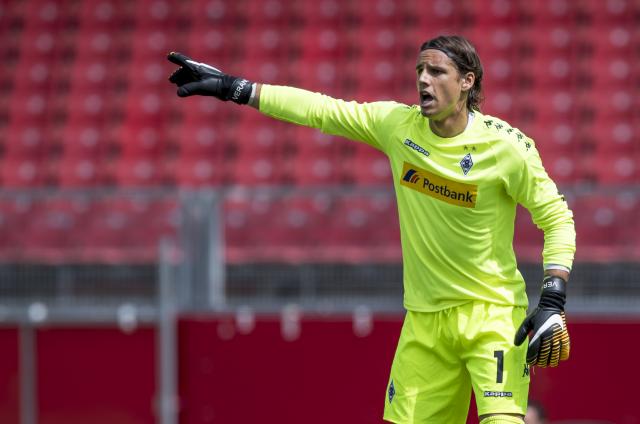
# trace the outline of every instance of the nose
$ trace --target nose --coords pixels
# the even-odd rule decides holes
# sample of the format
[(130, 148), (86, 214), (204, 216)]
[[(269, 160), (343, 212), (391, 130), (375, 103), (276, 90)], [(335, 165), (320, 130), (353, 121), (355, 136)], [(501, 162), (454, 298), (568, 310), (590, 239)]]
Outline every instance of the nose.
[(419, 73), (418, 78), (418, 82), (425, 85), (430, 85), (430, 77), (427, 71), (425, 70), (423, 70)]

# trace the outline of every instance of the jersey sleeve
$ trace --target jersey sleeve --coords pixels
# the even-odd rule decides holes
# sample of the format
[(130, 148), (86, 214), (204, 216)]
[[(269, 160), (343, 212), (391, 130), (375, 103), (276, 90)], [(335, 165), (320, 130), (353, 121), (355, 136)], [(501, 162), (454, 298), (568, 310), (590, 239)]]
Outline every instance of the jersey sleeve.
[(390, 111), (400, 105), (394, 102), (383, 102), (361, 103), (336, 99), (326, 95), (292, 87), (268, 85), (263, 84), (260, 95), (260, 112), (277, 119), (301, 125), (317, 128), (326, 133), (364, 142), (384, 152), (385, 148), (379, 135), (385, 133), (386, 119)]
[(509, 164), (505, 180), (507, 193), (518, 203), (525, 207), (529, 211), (536, 226), (544, 232), (543, 262), (545, 266), (549, 264), (561, 265), (571, 269), (575, 252), (575, 230), (572, 211), (569, 209), (564, 197), (558, 190), (556, 185), (546, 172), (543, 166), (538, 152), (532, 140), (525, 137), (507, 150), (510, 157), (501, 158)]

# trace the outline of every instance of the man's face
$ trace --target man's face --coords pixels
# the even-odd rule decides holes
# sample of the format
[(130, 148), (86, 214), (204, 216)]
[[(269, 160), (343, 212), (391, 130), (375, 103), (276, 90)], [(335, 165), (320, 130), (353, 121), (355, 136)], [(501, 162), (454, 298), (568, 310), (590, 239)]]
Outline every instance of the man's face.
[(463, 98), (463, 90), (468, 90), (473, 84), (473, 74), (471, 74), (471, 86), (468, 79), (461, 76), (453, 61), (443, 52), (433, 49), (428, 49), (420, 52), (416, 65), (417, 79), (417, 87), (420, 98), (420, 106), (422, 115), (434, 120), (442, 120), (461, 108), (455, 108), (461, 101), (466, 111), (466, 98)]

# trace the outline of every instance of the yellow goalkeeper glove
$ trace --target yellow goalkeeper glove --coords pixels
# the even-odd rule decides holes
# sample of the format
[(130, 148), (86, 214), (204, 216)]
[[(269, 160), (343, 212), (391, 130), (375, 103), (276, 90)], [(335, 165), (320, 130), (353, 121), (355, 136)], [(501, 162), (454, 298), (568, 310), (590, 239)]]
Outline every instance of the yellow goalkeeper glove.
[(543, 367), (557, 367), (560, 361), (568, 359), (570, 351), (570, 341), (566, 323), (564, 308), (566, 297), (566, 282), (558, 276), (546, 276), (543, 281), (542, 290), (539, 303), (535, 310), (527, 316), (517, 331), (514, 342), (520, 346), (531, 332), (528, 348), (527, 359), (527, 364)]

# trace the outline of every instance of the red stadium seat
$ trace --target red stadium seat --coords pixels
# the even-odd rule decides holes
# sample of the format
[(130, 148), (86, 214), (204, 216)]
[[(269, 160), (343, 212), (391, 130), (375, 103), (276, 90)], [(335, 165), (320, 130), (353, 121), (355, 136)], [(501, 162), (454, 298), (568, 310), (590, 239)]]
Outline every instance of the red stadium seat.
[(20, 124), (16, 123), (9, 126), (6, 133), (5, 152), (6, 155), (13, 158), (38, 158), (44, 156), (48, 150), (49, 144), (47, 141), (47, 126), (41, 123), (39, 124)]
[(348, 22), (350, 10), (347, 2), (343, 2), (338, 0), (319, 0), (317, 1), (311, 1), (297, 2), (296, 5), (299, 10), (299, 12), (307, 27), (320, 26), (328, 26), (339, 27)]
[[(349, 180), (354, 182), (357, 186), (386, 186), (391, 187), (393, 182), (392, 177), (391, 170), (388, 158), (380, 152), (377, 154), (356, 155), (342, 165), (344, 168)], [(370, 148), (375, 152), (375, 149)]]
[(35, 209), (33, 198), (27, 195), (13, 195), (0, 197), (0, 257), (4, 257), (8, 255), (15, 255), (21, 252), (24, 241), (24, 229), (30, 219), (31, 215)]
[(124, 125), (121, 130), (118, 140), (122, 147), (122, 152), (125, 156), (134, 157), (155, 157), (159, 156), (163, 153), (165, 145), (165, 140), (163, 130), (151, 124), (140, 124), (132, 123), (129, 125)]
[(326, 228), (319, 236), (319, 241), (334, 255), (331, 259), (340, 258), (344, 261), (357, 261), (374, 258), (387, 258), (397, 256), (398, 246), (398, 226), (397, 219), (391, 213), (389, 208), (380, 209), (380, 203), (375, 200), (356, 197), (344, 197), (333, 207)]
[(224, 230), (227, 260), (233, 259), (237, 253), (256, 244), (255, 239), (262, 224), (258, 224), (258, 221), (250, 219), (250, 200), (248, 195), (236, 194), (232, 193), (225, 200), (223, 213), (224, 221)]
[(575, 9), (570, 1), (564, 1), (548, 0), (531, 2), (527, 0), (518, 0), (512, 5), (517, 8), (522, 19), (536, 23), (560, 23), (565, 24), (571, 21), (575, 16)]
[(588, 19), (597, 26), (603, 25), (608, 26), (613, 24), (628, 23), (633, 22), (634, 2), (624, 0), (614, 1), (584, 0), (579, 2), (575, 5), (579, 13), (583, 15), (585, 19)]
[(150, 159), (121, 158), (115, 165), (115, 176), (117, 184), (124, 187), (147, 187), (156, 186), (161, 183), (162, 173), (161, 166)]
[(316, 257), (308, 249), (318, 250), (317, 242), (321, 232), (326, 229), (327, 216), (318, 209), (319, 204), (314, 197), (293, 198), (278, 198), (273, 200), (270, 206), (268, 216), (265, 216), (264, 225), (259, 231), (258, 240), (259, 244), (267, 249), (273, 248), (279, 252), (277, 254), (291, 260), (303, 258), (311, 258), (316, 261), (322, 258)]
[(9, 106), (9, 117), (12, 122), (19, 123), (43, 124), (49, 118), (51, 99), (47, 96), (36, 89), (32, 90), (14, 90), (11, 97), (11, 102)]
[(558, 90), (566, 90), (573, 86), (575, 82), (575, 76), (571, 58), (563, 53), (556, 53), (539, 50), (537, 52), (517, 60), (516, 74), (516, 78), (526, 78), (527, 82), (532, 90), (538, 90), (543, 89), (547, 91)]
[(546, 155), (543, 159), (544, 166), (547, 172), (556, 183), (561, 186), (567, 185), (584, 181), (587, 177), (588, 170), (584, 168), (580, 156), (576, 155), (559, 155), (553, 154), (551, 155)]
[[(499, 57), (507, 59), (511, 59), (515, 57), (519, 47), (518, 32), (510, 25), (505, 24), (499, 25), (492, 24), (487, 26), (481, 24), (471, 28), (463, 34), (473, 41), (477, 51), (483, 61), (491, 57)], [(491, 19), (495, 16), (492, 12)], [(506, 8), (511, 10), (514, 8)]]
[(42, 166), (39, 160), (17, 158), (12, 160), (6, 159), (3, 163), (1, 168), (2, 176), (2, 185), (6, 188), (16, 188), (37, 187), (41, 186), (44, 180)]
[(632, 154), (624, 152), (609, 153), (608, 151), (601, 154), (597, 154), (594, 159), (597, 182), (602, 185), (631, 184), (638, 184), (640, 181), (640, 172), (637, 157)]
[(487, 4), (477, 3), (471, 3), (464, 6), (469, 7), (466, 13), (472, 13), (474, 18), (475, 25), (480, 28), (485, 29), (495, 28), (495, 27), (500, 25), (505, 26), (516, 26), (518, 19), (518, 9), (516, 3), (504, 0), (506, 1), (494, 1)]
[(317, 27), (310, 31), (303, 31), (300, 33), (302, 54), (301, 55), (303, 60), (327, 60), (335, 63), (339, 58), (344, 58), (347, 52), (347, 35), (342, 31), (337, 28), (329, 26)]
[(202, 27), (231, 29), (236, 28), (240, 25), (244, 24), (246, 19), (246, 14), (244, 9), (242, 8), (243, 4), (235, 2), (230, 2), (222, 0), (194, 0), (191, 4), (191, 17), (194, 21), (194, 27)]
[(614, 56), (600, 57), (578, 61), (575, 66), (575, 70), (581, 82), (581, 88), (604, 91), (610, 91), (623, 89), (627, 89), (629, 80), (637, 77), (638, 73), (636, 68), (637, 64), (629, 57), (623, 54), (618, 54)]
[(617, 256), (617, 249), (624, 234), (628, 229), (622, 225), (618, 225), (618, 210), (610, 197), (598, 196), (578, 197), (570, 206), (574, 214), (574, 220), (576, 225), (577, 245), (583, 247), (577, 251), (578, 256), (584, 254), (586, 260), (609, 260)]
[(545, 120), (539, 120), (533, 131), (526, 135), (533, 138), (536, 143), (536, 147), (544, 159), (548, 155), (557, 155), (576, 156), (580, 154), (580, 149), (586, 146), (584, 142), (576, 131), (575, 126), (572, 121), (566, 120), (550, 121), (547, 128), (541, 128), (541, 124)]
[(200, 157), (208, 159), (218, 158), (222, 158), (229, 146), (226, 128), (222, 125), (210, 125), (204, 124), (183, 125), (179, 132), (178, 146), (180, 151), (181, 156), (192, 157), (196, 158)]
[(370, 2), (354, 2), (350, 4), (350, 15), (354, 17), (359, 21), (362, 26), (400, 25), (404, 16), (404, 9), (399, 3), (392, 0), (374, 0)]
[(621, 120), (617, 119), (608, 121), (594, 121), (595, 125), (590, 125), (583, 127), (584, 132), (580, 136), (594, 147), (598, 155), (602, 154), (607, 155), (625, 154), (631, 156), (640, 151), (640, 144), (638, 143), (637, 128), (631, 120)]
[(514, 227), (514, 238), (513, 247), (519, 258), (534, 262), (540, 262), (544, 240), (544, 234), (542, 230), (538, 229), (532, 221), (530, 213), (522, 207), (518, 205)]
[(127, 124), (134, 126), (147, 125), (159, 127), (164, 122), (168, 119), (168, 116), (171, 109), (171, 103), (167, 102), (156, 90), (150, 91), (140, 89), (140, 91), (129, 90), (126, 97), (125, 111)]
[(263, 1), (251, 1), (246, 4), (243, 10), (248, 22), (248, 26), (259, 25), (268, 25), (285, 26), (291, 22), (295, 15), (295, 6), (285, 0), (265, 0)]
[[(371, 98), (379, 97), (382, 101), (387, 93), (392, 93), (398, 89), (400, 82), (406, 82), (403, 77), (409, 74), (410, 69), (400, 69), (396, 64), (394, 60), (386, 60), (381, 57), (373, 58), (369, 57), (365, 57), (350, 66), (351, 78), (355, 83), (359, 92), (367, 92), (371, 93)], [(385, 100), (392, 100), (388, 98)]]
[(577, 35), (575, 30), (574, 30), (564, 22), (544, 21), (540, 21), (534, 25), (520, 26), (514, 30), (516, 53), (523, 55), (527, 55), (531, 53), (539, 54), (538, 51), (546, 51), (555, 57), (559, 57), (563, 54), (569, 56), (573, 54), (577, 40)]
[(57, 178), (61, 187), (89, 187), (105, 185), (106, 181), (102, 164), (92, 157), (75, 157), (71, 156), (63, 159), (59, 165)]
[(136, 7), (134, 12), (136, 19), (136, 28), (145, 32), (150, 32), (159, 29), (169, 29), (175, 27), (179, 21), (183, 20), (190, 17), (189, 4), (185, 2), (180, 2), (176, 3), (165, 0), (140, 0), (135, 3)]
[(341, 164), (339, 159), (335, 159), (309, 156), (299, 156), (292, 160), (292, 173), (291, 177), (294, 182), (299, 185), (336, 185), (344, 182), (341, 170)]
[(227, 63), (231, 63), (234, 58), (237, 55), (242, 39), (236, 31), (226, 31), (222, 28), (217, 26), (204, 26), (201, 28), (194, 28), (191, 32), (187, 41), (187, 49), (183, 53), (193, 58), (204, 62), (215, 61), (218, 66), (223, 67)]
[(342, 68), (340, 62), (328, 59), (314, 59), (314, 60), (303, 58), (304, 59), (290, 63), (291, 80), (292, 79), (291, 85), (308, 90), (338, 97), (344, 95), (344, 91), (347, 87), (345, 81), (340, 75), (346, 71), (346, 67)]
[(633, 119), (636, 108), (635, 103), (637, 98), (625, 88), (620, 87), (618, 88), (608, 88), (585, 90), (578, 91), (575, 95), (578, 116), (581, 122), (588, 125), (599, 123), (623, 121)]
[(113, 33), (98, 27), (88, 27), (82, 29), (77, 38), (77, 43), (76, 47), (79, 61), (77, 65), (82, 67), (83, 61), (96, 60), (109, 61), (118, 51), (122, 51), (123, 45), (123, 37), (118, 37), (118, 33)]
[(242, 44), (243, 56), (257, 64), (265, 61), (286, 62), (292, 53), (290, 32), (281, 27), (262, 25), (249, 27), (243, 37), (244, 43)]
[(125, 0), (98, 0), (100, 1), (88, 3), (86, 2), (81, 3), (80, 22), (87, 28), (110, 31), (120, 27), (121, 28), (133, 24), (135, 16), (134, 10), (135, 4)]
[(91, 208), (87, 216), (87, 221), (83, 230), (80, 235), (81, 239), (79, 243), (84, 247), (88, 255), (93, 257), (106, 256), (115, 252), (121, 251), (131, 246), (131, 238), (135, 229), (131, 202), (107, 198), (102, 200), (97, 200), (92, 203)]
[(291, 125), (279, 122), (275, 122), (261, 116), (254, 117), (246, 117), (238, 122), (234, 132), (230, 134), (233, 140), (233, 145), (241, 157), (266, 157), (280, 155), (285, 151), (288, 134), (293, 129)]
[(184, 49), (180, 46), (186, 46), (186, 40), (182, 43), (178, 37), (178, 31), (172, 28), (167, 28), (161, 27), (159, 28), (139, 28), (131, 34), (131, 42), (130, 46), (132, 53), (131, 64), (155, 63), (163, 66), (165, 70), (171, 65), (166, 61), (166, 55), (172, 50), (181, 51)]
[(255, 186), (284, 184), (285, 172), (283, 165), (283, 159), (278, 157), (253, 157), (249, 156), (240, 158), (229, 164), (228, 171), (232, 184), (244, 186)]
[[(353, 42), (356, 52), (370, 63), (376, 60), (398, 60), (401, 56), (402, 52), (403, 42), (401, 35), (397, 32), (393, 26), (363, 26), (352, 32)], [(415, 51), (418, 51), (416, 46)]]
[(37, 201), (35, 210), (30, 216), (24, 231), (24, 242), (23, 247), (26, 251), (39, 256), (56, 257), (64, 254), (66, 250), (79, 248), (77, 243), (89, 206), (85, 200), (59, 199), (54, 198)]
[(297, 157), (302, 157), (325, 158), (331, 160), (340, 160), (343, 145), (345, 144), (345, 141), (337, 137), (322, 133), (320, 130), (301, 126), (295, 126), (292, 130), (292, 145)]
[(176, 164), (176, 180), (177, 184), (183, 187), (195, 187), (220, 186), (226, 177), (225, 172), (225, 168), (223, 162), (220, 158), (213, 158), (181, 157)]

